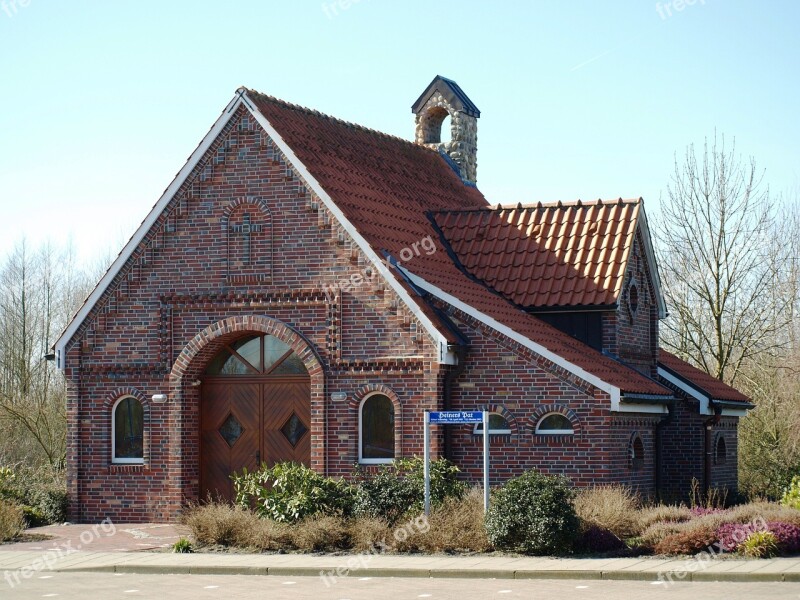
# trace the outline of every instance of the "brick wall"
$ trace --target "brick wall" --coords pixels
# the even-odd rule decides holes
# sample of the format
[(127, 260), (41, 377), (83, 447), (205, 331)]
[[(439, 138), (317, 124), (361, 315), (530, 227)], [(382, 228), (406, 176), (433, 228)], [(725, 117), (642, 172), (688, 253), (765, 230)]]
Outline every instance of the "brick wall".
[[(402, 453), (421, 453), (421, 407), (435, 408), (438, 379), (435, 344), (390, 288), (383, 283), (354, 244), (290, 168), (273, 144), (241, 108), (145, 237), (67, 348), (68, 412), (68, 482), (75, 519), (160, 520), (175, 518), (183, 501), (196, 499), (199, 485), (199, 388), (191, 385), (224, 341), (248, 331), (269, 330), (308, 355), (307, 367), (318, 362), (319, 376), (312, 380), (312, 466), (326, 473), (348, 473), (357, 457), (357, 410), (351, 402), (365, 385), (382, 384), (393, 390), (401, 405)], [(111, 404), (126, 393), (140, 398), (147, 411), (145, 465), (111, 465)], [(152, 394), (169, 393), (167, 404), (151, 404)], [(233, 324), (224, 337), (214, 337), (225, 320)], [(335, 403), (329, 400), (333, 392), (344, 392), (348, 399)], [(204, 345), (193, 353), (186, 353), (187, 344)], [(253, 316), (264, 317), (257, 323), (248, 321)], [(286, 325), (273, 331), (273, 323)]]

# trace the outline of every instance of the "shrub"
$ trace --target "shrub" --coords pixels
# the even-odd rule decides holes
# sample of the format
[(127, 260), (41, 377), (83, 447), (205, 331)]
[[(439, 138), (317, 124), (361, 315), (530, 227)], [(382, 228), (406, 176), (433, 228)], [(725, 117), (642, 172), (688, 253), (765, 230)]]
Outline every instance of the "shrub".
[(353, 492), (349, 485), (341, 479), (328, 478), (318, 474), (308, 467), (297, 463), (279, 463), (270, 468), (264, 465), (258, 470), (251, 473), (244, 469), (242, 473), (232, 475), (237, 503), (242, 507), (254, 507), (259, 515), (280, 522), (294, 522), (316, 514), (334, 515), (339, 514), (350, 514), (353, 502)]
[(348, 528), (341, 517), (332, 515), (316, 514), (292, 525), (290, 532), (295, 547), (300, 550), (309, 551), (330, 551), (349, 548), (349, 542)]
[(800, 510), (800, 475), (796, 475), (792, 477), (790, 485), (786, 488), (784, 490), (780, 503), (782, 505), (793, 509)]
[(580, 552), (587, 553), (603, 553), (619, 551), (628, 547), (622, 540), (609, 530), (595, 525), (591, 525), (582, 532), (576, 543), (576, 547)]
[(656, 554), (679, 555), (692, 555), (705, 550), (717, 542), (716, 528), (706, 524), (687, 523), (677, 532), (667, 536), (654, 546), (654, 551)]
[[(462, 498), (450, 497), (432, 509), (426, 523), (423, 516), (408, 521), (395, 530), (392, 540), (397, 550), (431, 552), (484, 552), (491, 549), (484, 522), (483, 491), (478, 489), (473, 489)], [(401, 536), (399, 529), (403, 529), (405, 533)]]
[(227, 546), (248, 546), (247, 542), (258, 527), (260, 519), (255, 513), (240, 506), (233, 506), (221, 503), (210, 503), (190, 507), (183, 516), (183, 521), (190, 529), (194, 538), (199, 544), (210, 546), (216, 545)]
[(0, 542), (12, 540), (20, 535), (25, 528), (25, 523), (22, 510), (17, 506), (11, 502), (0, 499)]
[(628, 488), (623, 486), (612, 485), (608, 486), (600, 486), (578, 491), (574, 502), (575, 510), (585, 527), (594, 526), (598, 529), (610, 531), (617, 538), (627, 538), (637, 533), (636, 512), (639, 507), (639, 498)]
[(19, 466), (14, 468), (4, 467), (0, 472), (0, 498), (11, 501), (21, 506), (29, 526), (37, 526), (66, 521), (67, 516), (68, 500), (65, 480), (63, 471), (46, 465), (38, 467)]
[(517, 551), (532, 554), (561, 554), (571, 550), (579, 529), (579, 521), (572, 503), (574, 495), (567, 479), (559, 476), (547, 476), (534, 471), (529, 471), (519, 477), (510, 480), (502, 487), (495, 491), (486, 520), (486, 524), (489, 541), (498, 549)]
[(775, 535), (780, 555), (787, 556), (800, 553), (800, 527), (792, 523), (776, 522), (768, 522), (767, 529)]
[(749, 535), (745, 541), (740, 545), (740, 551), (747, 556), (754, 558), (768, 558), (778, 555), (778, 547), (776, 535), (768, 531), (755, 531)]
[[(424, 503), (424, 462), (422, 458), (396, 459), (391, 465), (383, 465), (372, 475), (360, 470), (355, 472), (358, 482), (356, 486), (354, 512), (357, 516), (378, 517), (386, 519), (390, 524), (394, 524), (409, 511), (416, 512), (422, 511)], [(468, 486), (456, 478), (460, 470), (452, 463), (444, 458), (431, 462), (430, 468), (431, 488), (431, 503), (434, 507), (449, 498), (462, 498)]]
[(689, 521), (693, 516), (691, 510), (685, 506), (659, 505), (642, 509), (636, 514), (637, 527), (637, 531), (641, 534), (654, 524), (659, 523), (676, 523)]

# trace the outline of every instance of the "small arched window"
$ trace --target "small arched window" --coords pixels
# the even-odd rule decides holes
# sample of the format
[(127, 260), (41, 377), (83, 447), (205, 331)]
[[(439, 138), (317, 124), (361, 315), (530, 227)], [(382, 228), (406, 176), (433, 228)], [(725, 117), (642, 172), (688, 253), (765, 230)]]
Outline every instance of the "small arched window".
[(638, 470), (644, 465), (644, 446), (640, 435), (636, 432), (631, 439), (629, 450), (630, 465), (633, 470)]
[(727, 445), (724, 437), (721, 434), (717, 439), (715, 453), (716, 464), (722, 465), (726, 464), (727, 460)]
[(570, 420), (564, 415), (560, 413), (549, 413), (541, 418), (537, 423), (535, 430), (535, 434), (548, 435), (574, 435), (574, 429)]
[[(511, 435), (511, 429), (510, 425), (505, 417), (499, 413), (494, 412), (489, 414), (489, 435)], [(483, 423), (477, 423), (474, 428), (473, 433), (483, 435)]]
[(361, 404), (359, 414), (359, 462), (365, 464), (375, 464), (391, 462), (395, 457), (395, 415), (394, 406), (390, 398), (382, 394), (373, 394), (364, 399)]
[(141, 402), (135, 398), (128, 396), (117, 401), (112, 410), (112, 463), (127, 464), (140, 464), (144, 462), (144, 410)]

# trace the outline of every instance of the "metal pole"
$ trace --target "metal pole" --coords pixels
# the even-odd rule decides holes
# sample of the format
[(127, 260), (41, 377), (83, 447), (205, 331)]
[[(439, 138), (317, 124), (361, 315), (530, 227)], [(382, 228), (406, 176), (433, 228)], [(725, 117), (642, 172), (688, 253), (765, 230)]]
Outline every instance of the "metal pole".
[(484, 475), (483, 479), (484, 491), (484, 511), (487, 512), (489, 507), (489, 426), (489, 412), (485, 410), (483, 412), (483, 448), (484, 456), (483, 463)]
[(430, 516), (430, 415), (429, 411), (424, 411), (424, 433), (423, 437), (424, 449), (424, 511), (426, 516)]

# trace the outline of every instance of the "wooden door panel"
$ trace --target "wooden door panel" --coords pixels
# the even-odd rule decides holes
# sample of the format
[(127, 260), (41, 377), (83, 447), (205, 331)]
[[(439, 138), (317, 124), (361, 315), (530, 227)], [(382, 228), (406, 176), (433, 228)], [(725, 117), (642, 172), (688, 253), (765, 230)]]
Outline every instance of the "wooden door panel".
[[(233, 500), (233, 485), (229, 475), (246, 467), (251, 470), (257, 467), (256, 455), (259, 450), (261, 441), (260, 422), (260, 388), (258, 384), (247, 384), (233, 385), (223, 384), (208, 384), (203, 391), (201, 407), (201, 496), (204, 500), (208, 495), (225, 500)], [(240, 429), (237, 437), (231, 435), (227, 441), (220, 431), (229, 419), (239, 423)]]
[[(310, 465), (310, 384), (308, 379), (292, 378), (266, 378), (259, 380), (212, 380), (204, 382), (201, 400), (201, 469), (200, 487), (201, 499), (205, 500), (209, 494), (216, 499), (233, 500), (233, 486), (229, 476), (245, 467), (250, 471), (258, 467), (256, 455), (259, 451), (261, 460), (271, 466), (278, 462), (292, 461)], [(294, 447), (281, 430), (294, 413), (306, 429)], [(237, 437), (230, 445), (220, 431), (230, 416), (242, 427)]]

